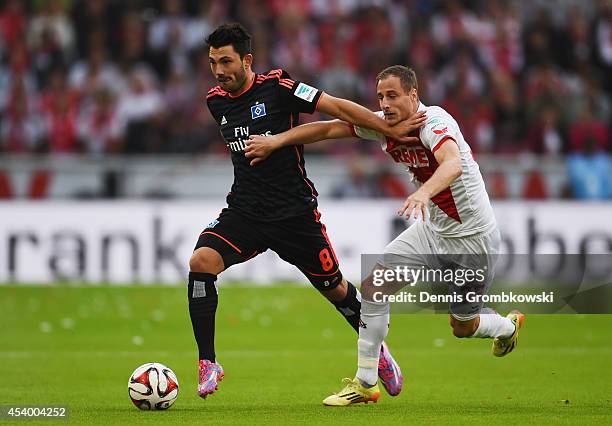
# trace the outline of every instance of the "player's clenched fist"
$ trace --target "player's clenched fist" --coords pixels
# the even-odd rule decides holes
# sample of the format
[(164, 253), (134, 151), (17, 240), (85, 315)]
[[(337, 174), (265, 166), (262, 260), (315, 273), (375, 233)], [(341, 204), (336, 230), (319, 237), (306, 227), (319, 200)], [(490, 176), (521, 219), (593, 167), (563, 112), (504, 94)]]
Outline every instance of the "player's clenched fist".
[(405, 215), (407, 219), (411, 217), (414, 211), (415, 219), (420, 215), (425, 222), (426, 220), (426, 214), (428, 203), (430, 198), (427, 194), (422, 191), (416, 191), (407, 198), (403, 205), (398, 212), (399, 217)]
[(252, 166), (266, 159), (272, 152), (280, 147), (280, 139), (275, 135), (269, 136), (251, 135), (246, 142), (245, 156), (248, 158), (252, 158), (250, 165)]

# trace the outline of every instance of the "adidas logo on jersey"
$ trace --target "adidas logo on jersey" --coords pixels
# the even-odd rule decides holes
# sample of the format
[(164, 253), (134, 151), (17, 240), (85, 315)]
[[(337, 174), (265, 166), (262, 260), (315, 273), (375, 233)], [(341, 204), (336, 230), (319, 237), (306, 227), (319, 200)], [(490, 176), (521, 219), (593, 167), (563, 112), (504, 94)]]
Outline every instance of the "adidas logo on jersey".
[(222, 118), (220, 124), (223, 125), (227, 124), (227, 121), (225, 116), (222, 116)]

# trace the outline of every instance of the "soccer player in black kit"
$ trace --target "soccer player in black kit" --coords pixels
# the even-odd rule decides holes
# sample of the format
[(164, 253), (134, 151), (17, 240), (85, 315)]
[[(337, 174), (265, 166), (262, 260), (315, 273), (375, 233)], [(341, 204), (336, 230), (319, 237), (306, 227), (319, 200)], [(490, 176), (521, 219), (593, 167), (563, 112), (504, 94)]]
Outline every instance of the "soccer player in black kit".
[[(259, 74), (252, 71), (251, 37), (240, 24), (222, 24), (206, 38), (212, 72), (219, 84), (208, 92), (206, 99), (210, 112), (218, 124), (222, 135), (230, 151), (234, 170), (234, 182), (227, 198), (228, 207), (201, 233), (189, 263), (190, 270), (188, 286), (189, 312), (199, 351), (199, 377), (198, 394), (203, 398), (215, 391), (224, 374), (221, 365), (216, 362), (214, 345), (215, 315), (218, 302), (216, 276), (232, 265), (244, 262), (269, 249), (273, 250), (284, 260), (296, 266), (309, 280), (336, 308), (357, 332), (359, 326), (361, 298), (357, 289), (342, 277), (336, 257), (317, 209), (317, 193), (305, 170), (302, 145), (278, 149), (264, 163), (251, 167), (244, 151), (250, 134), (267, 135), (281, 133), (298, 124), (300, 113), (312, 113), (316, 110), (348, 122), (374, 129), (394, 138), (409, 141), (406, 135), (420, 126), (409, 120), (392, 127), (369, 110), (350, 101), (331, 96), (302, 82), (294, 80), (282, 68)], [(379, 363), (379, 375), (384, 386), (391, 395), (398, 395), (402, 385), (402, 373), (384, 344)]]

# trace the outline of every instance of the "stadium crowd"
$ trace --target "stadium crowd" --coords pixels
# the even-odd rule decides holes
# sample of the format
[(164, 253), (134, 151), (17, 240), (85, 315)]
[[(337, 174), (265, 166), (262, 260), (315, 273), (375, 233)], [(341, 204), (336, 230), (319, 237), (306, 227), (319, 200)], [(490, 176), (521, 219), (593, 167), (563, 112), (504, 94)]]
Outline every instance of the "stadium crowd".
[[(397, 63), (410, 65), (417, 71), (422, 101), (444, 107), (460, 122), (464, 135), (476, 153), (565, 155), (576, 173), (597, 168), (608, 176), (612, 109), (612, 0), (541, 0), (241, 0), (228, 1), (212, 0), (5, 0), (0, 2), (0, 153), (93, 153), (226, 153), (216, 125), (205, 106), (204, 95), (214, 84), (203, 39), (219, 23), (238, 20), (254, 34), (255, 72), (282, 67), (292, 75), (333, 94), (355, 100), (376, 111), (375, 76), (384, 67)], [(382, 155), (374, 144), (319, 144), (316, 149), (334, 155)], [(303, 122), (322, 118), (316, 115), (302, 117)]]

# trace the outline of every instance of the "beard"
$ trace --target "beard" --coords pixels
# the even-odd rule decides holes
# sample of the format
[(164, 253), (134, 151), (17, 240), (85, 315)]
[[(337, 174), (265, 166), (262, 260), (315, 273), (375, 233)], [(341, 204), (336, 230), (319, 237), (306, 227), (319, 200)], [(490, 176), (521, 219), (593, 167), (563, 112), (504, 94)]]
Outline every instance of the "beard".
[(234, 86), (229, 88), (229, 93), (234, 93), (238, 91), (242, 88), (245, 83), (247, 79), (247, 74), (245, 69), (243, 68), (242, 68), (234, 74), (235, 83)]

